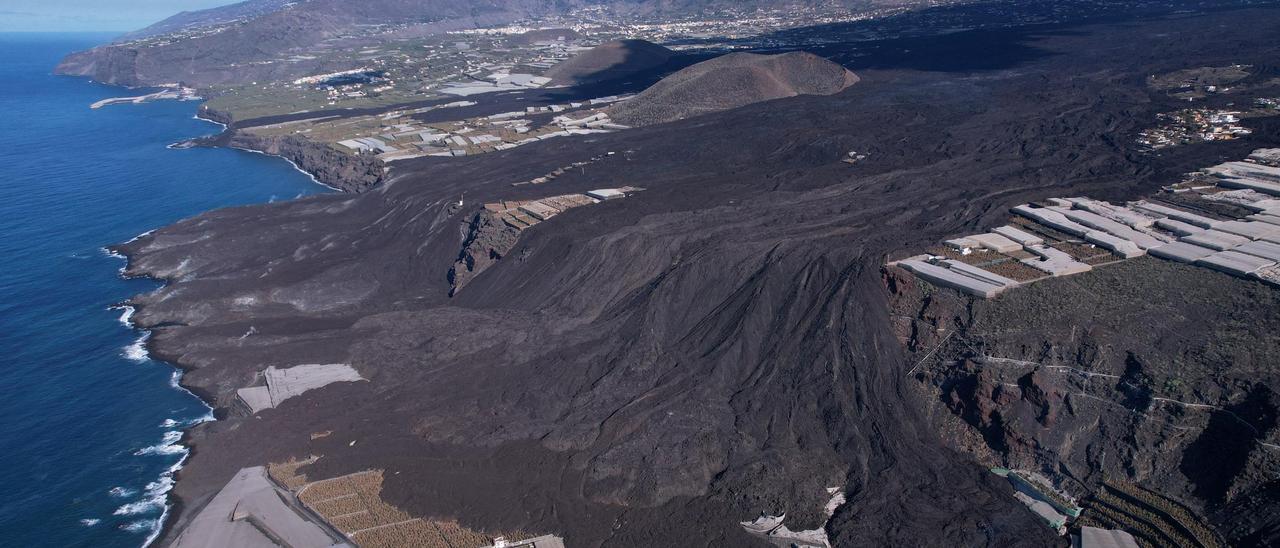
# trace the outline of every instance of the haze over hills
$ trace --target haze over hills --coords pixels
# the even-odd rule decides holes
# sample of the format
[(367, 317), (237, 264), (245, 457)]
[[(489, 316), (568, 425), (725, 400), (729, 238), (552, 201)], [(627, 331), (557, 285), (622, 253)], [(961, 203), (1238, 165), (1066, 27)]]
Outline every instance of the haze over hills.
[[(422, 34), (500, 25), (528, 19), (562, 15), (585, 8), (604, 10), (619, 17), (673, 18), (716, 9), (746, 10), (809, 5), (798, 0), (756, 0), (749, 2), (716, 0), (372, 0), (356, 2), (341, 0), (310, 0), (303, 2), (282, 2), (278, 0), (250, 0), (245, 3), (178, 15), (126, 37), (130, 40), (71, 55), (57, 68), (58, 73), (87, 76), (102, 82), (133, 86), (180, 82), (195, 86), (294, 77), (337, 68), (320, 62), (283, 65), (259, 65), (285, 52), (299, 50), (327, 40), (370, 31), (370, 26), (387, 25), (403, 27), (398, 31)], [(922, 4), (924, 0), (835, 0), (822, 5), (835, 9), (868, 9)]]
[(852, 72), (837, 64), (804, 51), (776, 55), (764, 55), (748, 53), (732, 53), (693, 65), (668, 76), (633, 99), (610, 109), (611, 118), (632, 127), (670, 122), (709, 113), (732, 109), (759, 102), (801, 95), (828, 95), (840, 92), (857, 82), (859, 78)]
[(125, 34), (116, 41), (121, 42), (139, 39), (191, 29), (195, 29), (255, 18), (278, 11), (297, 1), (295, 0), (244, 0), (244, 1), (208, 9), (179, 13), (141, 29)]

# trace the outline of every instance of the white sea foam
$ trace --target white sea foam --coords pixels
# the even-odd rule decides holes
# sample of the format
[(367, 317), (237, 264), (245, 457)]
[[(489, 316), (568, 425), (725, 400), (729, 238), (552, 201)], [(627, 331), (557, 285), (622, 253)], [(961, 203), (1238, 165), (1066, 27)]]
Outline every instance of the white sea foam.
[(178, 444), (182, 437), (182, 431), (173, 430), (167, 432), (163, 435), (161, 443), (140, 449), (133, 454), (138, 456), (151, 455), (166, 455), (179, 454), (187, 451), (184, 447)]
[(85, 519), (81, 519), (80, 522), (83, 526), (90, 527), (97, 525), (100, 521), (100, 519), (92, 518), (87, 518)]
[(162, 508), (165, 503), (165, 498), (161, 497), (158, 499), (146, 498), (120, 506), (112, 513), (116, 515), (131, 515), (146, 514), (158, 509)]
[(114, 487), (107, 492), (112, 496), (120, 498), (127, 497), (134, 495), (137, 491), (136, 490), (123, 487)]
[(159, 520), (138, 520), (130, 523), (122, 527), (125, 531), (136, 533), (140, 533), (149, 531), (153, 529), (158, 529), (159, 524)]
[(215, 420), (213, 407), (209, 405), (189, 390), (181, 386), (180, 382), (183, 375), (182, 370), (174, 369), (171, 375), (170, 384), (175, 389), (186, 393), (197, 399), (206, 409), (206, 413), (200, 417), (187, 421), (188, 426)]
[(184, 464), (189, 452), (186, 448), (181, 448), (179, 460), (162, 473), (159, 478), (147, 484), (140, 499), (120, 506), (112, 514), (117, 515), (138, 515), (147, 514), (157, 511), (162, 512), (162, 517), (168, 508), (167, 495), (174, 485), (174, 475)]
[(197, 112), (197, 114), (193, 114), (192, 118), (194, 119), (203, 121), (214, 124), (220, 126), (224, 131), (228, 126), (225, 124), (208, 118), (204, 118), (200, 117)]
[(171, 506), (168, 502), (167, 495), (168, 491), (172, 489), (173, 483), (173, 476), (177, 471), (181, 469), (189, 455), (189, 451), (183, 453), (182, 457), (165, 472), (160, 478), (168, 484), (160, 494), (163, 504), (160, 516), (151, 523), (151, 531), (141, 547), (147, 548), (159, 537), (163, 525), (167, 519)]
[[(189, 455), (189, 449), (179, 444), (183, 433), (179, 430), (169, 430), (164, 433), (161, 443), (137, 450), (134, 454), (138, 456), (164, 456), (179, 455), (178, 459), (155, 480), (147, 484), (138, 499), (119, 506), (113, 513), (122, 516), (148, 515), (158, 512), (160, 517), (153, 519), (139, 519), (120, 527), (128, 532), (149, 533), (142, 547), (148, 547), (157, 540), (171, 507), (167, 496), (175, 484), (174, 476), (182, 467)], [(174, 368), (169, 384), (175, 389), (187, 393), (206, 407), (206, 413), (193, 419), (182, 420), (170, 418), (161, 423), (162, 428), (184, 428), (204, 422), (215, 420), (212, 407), (180, 385), (182, 371)], [(145, 346), (150, 335), (150, 331), (144, 331), (135, 342), (122, 350), (122, 356), (136, 362), (148, 361), (149, 355)], [(136, 309), (126, 304), (112, 307), (122, 309), (120, 323), (131, 329), (136, 329), (131, 320)], [(136, 490), (117, 487), (110, 490), (111, 496), (119, 498), (129, 498), (138, 494)], [(106, 254), (128, 260), (123, 255), (103, 249)], [(149, 231), (132, 238), (131, 242), (148, 235), (153, 231)], [(125, 266), (119, 270), (124, 274)]]
[(139, 234), (127, 241), (126, 244), (134, 242), (141, 238), (148, 236), (153, 233), (156, 229), (152, 229)]
[(164, 420), (160, 425), (161, 428), (186, 428), (198, 424), (214, 420), (211, 407), (205, 414), (195, 418), (189, 419), (176, 419), (172, 418)]
[(124, 264), (118, 269), (118, 273), (123, 277), (125, 277), (125, 273), (128, 265), (128, 259), (123, 255), (105, 247), (101, 248), (102, 253), (108, 257), (115, 258), (124, 261)]
[(108, 309), (118, 309), (122, 311), (119, 321), (121, 324), (128, 328), (133, 328), (134, 326), (131, 319), (135, 312), (134, 306), (126, 305), (114, 305)]
[(297, 164), (288, 158), (282, 156), (272, 155), (261, 151), (245, 148), (232, 146), (233, 149), (279, 158), (289, 163), (291, 167), (305, 175), (314, 183), (334, 191), (340, 191), (340, 189), (328, 185), (319, 181), (314, 175), (298, 166)]
[[(153, 520), (139, 520), (126, 525), (124, 529), (133, 532), (150, 531), (142, 546), (147, 548), (159, 537), (163, 524), (166, 520), (171, 507), (168, 501), (168, 495), (175, 483), (174, 476), (183, 466), (190, 453), (186, 447), (178, 444), (182, 435), (182, 431), (169, 431), (164, 434), (161, 444), (140, 450), (134, 454), (141, 455), (151, 455), (156, 454), (169, 455), (174, 454), (181, 455), (178, 460), (162, 473), (158, 479), (147, 484), (142, 497), (138, 500), (121, 506), (114, 511), (114, 515), (134, 515), (145, 514), (160, 510), (160, 516)], [(205, 415), (185, 422), (186, 426), (214, 420), (212, 407), (204, 404), (208, 410)], [(182, 372), (175, 369), (171, 383), (179, 389), (190, 393), (178, 385)], [(122, 488), (117, 488), (112, 490), (113, 495), (120, 489), (121, 496), (133, 495), (133, 492)], [(181, 423), (173, 419), (167, 419), (165, 423)]]
[(145, 345), (149, 335), (149, 331), (139, 336), (135, 342), (125, 347), (122, 351), (122, 356), (132, 361), (141, 363), (149, 360), (149, 355)]
[[(117, 270), (122, 277), (128, 278), (131, 277), (126, 275), (126, 271), (128, 266), (128, 258), (125, 256), (113, 250), (103, 247), (102, 252), (108, 256), (122, 260), (126, 263)], [(144, 232), (135, 236), (126, 242), (126, 244), (131, 243), (139, 239), (151, 234), (156, 230), (152, 229)]]

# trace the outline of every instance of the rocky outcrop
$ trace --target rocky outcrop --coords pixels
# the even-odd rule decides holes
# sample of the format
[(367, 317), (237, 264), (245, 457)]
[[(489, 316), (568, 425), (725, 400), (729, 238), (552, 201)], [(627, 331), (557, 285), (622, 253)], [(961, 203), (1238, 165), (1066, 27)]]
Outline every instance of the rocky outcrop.
[(376, 186), (384, 180), (388, 170), (386, 164), (370, 153), (347, 153), (299, 135), (285, 135), (267, 136), (256, 134), (250, 129), (236, 128), (233, 116), (228, 113), (206, 107), (199, 108), (197, 117), (228, 126), (223, 132), (215, 135), (191, 139), (173, 144), (173, 148), (208, 147), (231, 147), (281, 157), (291, 162), (294, 166), (312, 176), (317, 182), (341, 191), (356, 193), (363, 192)]
[(1132, 481), (1206, 512), (1231, 505), (1238, 497), (1265, 488), (1280, 466), (1280, 456), (1272, 446), (1280, 439), (1280, 399), (1270, 389), (1280, 378), (1274, 367), (1263, 367), (1280, 348), (1264, 332), (1279, 319), (1280, 294), (1259, 283), (1239, 280), (1212, 271), (1144, 257), (1068, 278), (1052, 279), (1019, 288), (991, 301), (973, 301), (956, 293), (932, 288), (890, 266), (885, 275), (897, 314), (896, 333), (919, 362), (914, 374), (948, 420), (941, 421), (952, 445), (994, 465), (1036, 470), (1059, 479), (1080, 497), (1089, 494), (1105, 480)]
[(274, 136), (261, 136), (247, 131), (231, 130), (225, 140), (226, 146), (256, 151), (285, 158), (323, 184), (345, 192), (362, 192), (374, 187), (384, 179), (386, 168), (382, 161), (368, 153), (350, 154), (339, 151), (328, 145), (294, 135)]
[(217, 110), (218, 109), (209, 108), (207, 104), (202, 104), (197, 113), (197, 117), (227, 126), (231, 125), (234, 121), (234, 117), (228, 112)]
[(468, 227), (468, 232), (458, 259), (450, 270), (449, 279), (451, 286), (450, 295), (456, 294), (473, 279), (506, 255), (515, 246), (520, 234), (519, 230), (501, 221), (492, 213), (486, 209), (476, 213)]

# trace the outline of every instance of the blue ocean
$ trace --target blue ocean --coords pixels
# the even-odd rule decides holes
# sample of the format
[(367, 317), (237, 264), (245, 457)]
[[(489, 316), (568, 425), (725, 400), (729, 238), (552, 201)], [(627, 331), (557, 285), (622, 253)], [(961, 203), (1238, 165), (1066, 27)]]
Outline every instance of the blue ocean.
[(228, 149), (167, 149), (168, 143), (219, 131), (215, 124), (194, 119), (198, 103), (169, 101), (88, 108), (99, 99), (148, 93), (96, 84), (84, 79), (52, 75), (52, 70), (64, 54), (108, 41), (105, 35), (0, 34), (0, 395), (0, 486), (0, 546), (138, 546), (149, 542), (166, 508), (165, 494), (186, 453), (177, 443), (183, 427), (209, 418), (209, 408), (176, 385), (177, 371), (167, 364), (147, 359), (140, 342), (144, 334), (127, 326), (127, 312), (112, 305), (156, 286), (154, 281), (120, 279), (123, 260), (106, 254), (103, 247), (210, 209), (293, 198), (327, 190), (280, 159)]

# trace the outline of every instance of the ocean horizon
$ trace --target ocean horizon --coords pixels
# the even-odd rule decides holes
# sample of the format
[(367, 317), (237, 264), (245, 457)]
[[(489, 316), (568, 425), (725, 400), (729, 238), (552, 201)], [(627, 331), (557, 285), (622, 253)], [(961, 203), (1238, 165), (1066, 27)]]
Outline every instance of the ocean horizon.
[(169, 149), (168, 144), (221, 130), (216, 124), (195, 118), (198, 102), (163, 101), (89, 108), (97, 100), (149, 92), (94, 83), (86, 79), (52, 75), (63, 55), (107, 42), (119, 33), (9, 33), (0, 33), (0, 229), (0, 315), (1, 385), (7, 397), (0, 401), (0, 444), (8, 452), (0, 477), (9, 494), (0, 505), (0, 538), (12, 546), (140, 546), (153, 540), (169, 504), (167, 493), (188, 452), (180, 443), (184, 428), (212, 417), (208, 406), (178, 385), (179, 370), (148, 358), (145, 349), (146, 333), (132, 328), (130, 309), (119, 305), (130, 296), (159, 287), (155, 281), (120, 277), (124, 259), (106, 252), (108, 246), (211, 209), (295, 198), (329, 191), (283, 159), (231, 149)]

